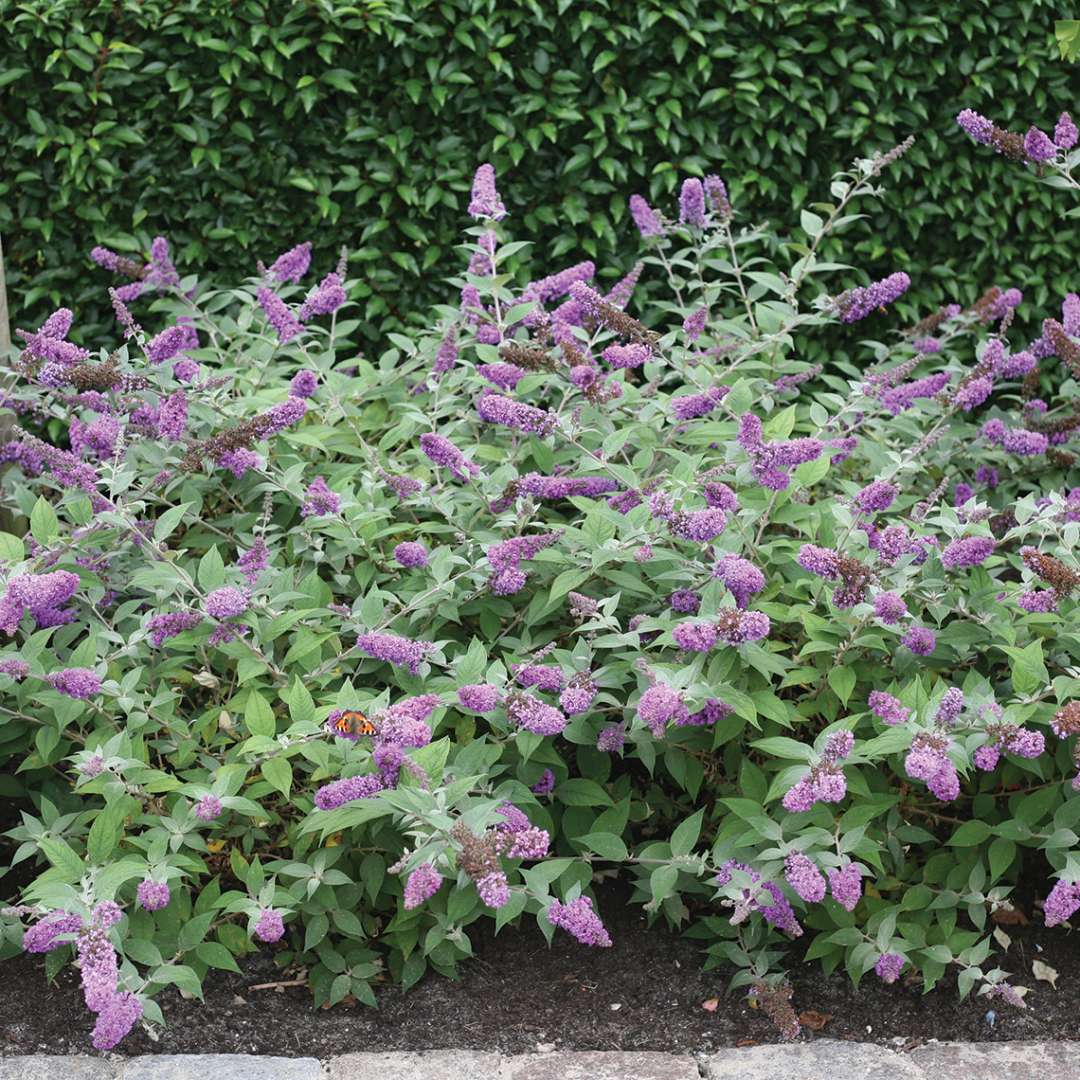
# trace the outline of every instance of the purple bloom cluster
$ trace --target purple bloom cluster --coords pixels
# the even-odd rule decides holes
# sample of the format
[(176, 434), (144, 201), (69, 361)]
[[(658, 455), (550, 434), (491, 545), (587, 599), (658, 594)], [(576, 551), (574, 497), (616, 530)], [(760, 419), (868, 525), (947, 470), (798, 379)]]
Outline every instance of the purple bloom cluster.
[(288, 282), (296, 283), (307, 273), (311, 263), (312, 243), (308, 241), (300, 244), (279, 255), (269, 269), (268, 274), (276, 282), (280, 284)]
[(314, 371), (303, 369), (295, 374), (290, 383), (289, 392), (291, 396), (310, 398), (315, 394), (318, 384), (318, 376)]
[(83, 921), (80, 916), (64, 911), (53, 911), (28, 928), (24, 933), (22, 946), (25, 952), (36, 954), (50, 952), (65, 943), (59, 936), (79, 933), (83, 926)]
[(680, 649), (696, 652), (708, 652), (715, 646), (718, 636), (716, 626), (709, 622), (684, 622), (677, 625), (672, 632), (673, 639)]
[(347, 299), (342, 278), (338, 272), (331, 272), (325, 276), (319, 284), (306, 297), (297, 314), (298, 322), (305, 323), (314, 316), (331, 314), (344, 305)]
[(732, 594), (738, 608), (745, 609), (753, 595), (765, 587), (765, 576), (759, 569), (747, 560), (735, 555), (726, 555), (717, 561), (712, 571), (712, 577), (722, 581)]
[(55, 571), (50, 573), (18, 575), (10, 579), (0, 601), (0, 630), (10, 635), (14, 634), (24, 614), (29, 613), (39, 628), (59, 625), (72, 621), (74, 616), (64, 607), (79, 588), (79, 575), (66, 571)]
[(1080, 882), (1068, 882), (1064, 879), (1059, 879), (1052, 888), (1044, 904), (1045, 926), (1052, 927), (1068, 921), (1080, 908)]
[(514, 693), (507, 698), (505, 704), (508, 717), (517, 727), (542, 736), (552, 736), (560, 734), (566, 726), (567, 718), (559, 709), (544, 703), (528, 694)]
[(258, 290), (257, 297), (259, 303), (276, 333), (280, 343), (285, 344), (302, 332), (303, 328), (289, 306), (273, 291), (265, 287)]
[(425, 567), (428, 563), (429, 555), (423, 544), (416, 542), (403, 542), (396, 545), (393, 552), (395, 560), (401, 566), (407, 568), (414, 568)]
[(785, 861), (785, 879), (794, 891), (807, 903), (818, 903), (824, 898), (826, 890), (826, 881), (817, 866), (803, 853), (791, 853)]
[(897, 493), (896, 487), (886, 481), (877, 480), (871, 483), (859, 491), (854, 499), (856, 506), (865, 513), (870, 514), (887, 510), (895, 500)]
[(952, 540), (941, 553), (942, 564), (949, 570), (953, 570), (978, 566), (993, 554), (996, 545), (993, 537), (973, 536)]
[(429, 643), (415, 641), (387, 633), (367, 632), (357, 638), (356, 647), (367, 656), (398, 666), (403, 666), (414, 676), (418, 674), (420, 666), (434, 647)]
[(648, 346), (638, 343), (626, 345), (613, 344), (607, 347), (601, 353), (602, 358), (612, 369), (633, 369), (641, 366), (651, 359), (651, 350)]
[(879, 956), (874, 966), (875, 973), (886, 983), (895, 983), (899, 977), (905, 963), (905, 958), (898, 954), (890, 953)]
[(443, 879), (431, 862), (422, 864), (408, 876), (403, 893), (403, 905), (406, 910), (410, 910), (420, 906), (433, 896), (441, 887)]
[(685, 721), (688, 711), (680, 694), (675, 690), (661, 683), (656, 683), (645, 690), (638, 701), (637, 712), (656, 738), (663, 737), (668, 723), (673, 721), (677, 723), (681, 720)]
[(448, 469), (458, 479), (468, 483), (471, 476), (480, 472), (479, 468), (465, 458), (464, 454), (445, 437), (432, 433), (426, 433), (420, 437), (420, 447), (424, 454), (435, 464)]
[(707, 415), (716, 409), (730, 390), (728, 386), (721, 386), (711, 388), (701, 393), (673, 398), (671, 402), (672, 413), (678, 421), (687, 421)]
[(512, 665), (511, 669), (518, 684), (525, 688), (535, 687), (544, 692), (558, 693), (563, 687), (565, 681), (561, 668), (555, 665)]
[(888, 625), (895, 625), (909, 613), (905, 602), (901, 596), (894, 592), (879, 592), (874, 598), (873, 604), (875, 615)]
[(907, 722), (910, 717), (910, 710), (906, 709), (895, 696), (882, 691), (872, 691), (869, 696), (868, 703), (872, 713), (885, 723), (891, 726), (896, 726)]
[(556, 779), (554, 772), (550, 769), (545, 769), (539, 781), (531, 786), (530, 789), (534, 794), (542, 795), (546, 795), (551, 793), (555, 787)]
[(16, 657), (8, 657), (0, 660), (0, 674), (5, 675), (16, 681), (20, 681), (26, 677), (29, 673), (29, 664), (21, 659)]
[(946, 372), (940, 372), (884, 389), (880, 394), (879, 399), (883, 407), (895, 416), (907, 410), (917, 399), (934, 397), (950, 382), (950, 375)]
[(862, 876), (859, 867), (848, 860), (840, 869), (830, 869), (827, 873), (831, 895), (849, 912), (853, 911), (857, 905), (862, 894)]
[(46, 675), (46, 679), (51, 686), (58, 691), (77, 700), (85, 700), (97, 696), (101, 691), (101, 680), (92, 669), (79, 667), (66, 669)]
[(305, 491), (305, 499), (301, 509), (301, 514), (304, 518), (337, 514), (340, 510), (341, 502), (340, 497), (329, 488), (325, 480), (321, 477), (317, 477)]
[(727, 524), (727, 516), (724, 511), (716, 508), (705, 509), (686, 512), (682, 511), (671, 514), (668, 522), (671, 534), (686, 540), (699, 543), (708, 543), (723, 532)]
[(512, 363), (504, 362), (481, 365), (476, 369), (479, 374), (500, 389), (509, 391), (514, 389), (519, 381), (528, 374), (527, 370)]
[(642, 196), (635, 194), (630, 197), (629, 202), (630, 213), (642, 237), (646, 239), (664, 234), (664, 229), (659, 216)]
[(611, 947), (612, 940), (594, 909), (590, 898), (582, 896), (565, 904), (558, 900), (553, 900), (547, 911), (547, 916), (552, 925), (565, 930), (582, 944), (594, 947)]
[(458, 703), (466, 710), (479, 713), (486, 713), (494, 710), (498, 705), (501, 697), (501, 693), (498, 688), (487, 684), (471, 684), (460, 687), (457, 692)]
[(477, 220), (499, 221), (505, 217), (507, 212), (496, 188), (496, 177), (494, 168), (489, 162), (479, 166), (474, 176), (468, 212), (470, 216)]
[(621, 752), (625, 744), (626, 732), (622, 724), (610, 724), (602, 728), (598, 734), (596, 746), (599, 751), (607, 753)]
[(907, 273), (900, 271), (867, 287), (858, 287), (844, 294), (837, 301), (842, 323), (850, 323), (862, 320), (879, 308), (894, 302), (910, 287), (910, 279)]
[(253, 931), (255, 937), (263, 942), (272, 943), (280, 940), (284, 933), (284, 925), (282, 916), (280, 912), (271, 908), (263, 908), (260, 912)]
[(170, 890), (168, 884), (148, 878), (141, 882), (137, 888), (137, 901), (145, 910), (153, 912), (164, 908), (170, 903)]
[(965, 706), (965, 699), (962, 689), (951, 687), (946, 690), (939, 703), (935, 716), (935, 722), (942, 727), (951, 727), (960, 715)]
[(540, 551), (554, 543), (560, 535), (556, 532), (515, 537), (490, 546), (485, 551), (493, 572), (490, 582), (490, 588), (495, 595), (510, 595), (521, 589), (527, 581), (527, 573), (520, 568), (521, 562), (531, 559)]
[(618, 489), (618, 483), (609, 477), (599, 476), (546, 476), (532, 471), (521, 477), (517, 484), (517, 489), (520, 494), (543, 500), (558, 500), (573, 497), (583, 497), (594, 498)]
[(319, 788), (314, 796), (314, 805), (321, 810), (332, 810), (355, 800), (371, 797), (378, 794), (385, 786), (380, 776), (375, 774), (349, 777), (332, 782)]
[(207, 595), (204, 607), (208, 616), (217, 619), (226, 619), (243, 614), (249, 606), (250, 598), (248, 591), (232, 586), (224, 586), (213, 591)]
[[(743, 918), (748, 911), (757, 910), (768, 922), (794, 937), (802, 936), (803, 931), (796, 918), (790, 903), (776, 884), (772, 882), (761, 883), (759, 874), (746, 864), (731, 859), (723, 864), (714, 878), (714, 882), (720, 889), (732, 884), (735, 870), (745, 874), (756, 888), (750, 889), (743, 888), (737, 906), (738, 916), (733, 916), (733, 921)], [(771, 902), (763, 903), (760, 898), (760, 891), (768, 892)]]
[(812, 544), (804, 544), (800, 549), (797, 559), (800, 566), (819, 577), (829, 580), (835, 580), (839, 572), (839, 556), (835, 551)]
[(789, 469), (819, 457), (826, 447), (819, 439), (803, 438), (786, 441), (763, 442), (762, 421), (753, 413), (746, 413), (740, 419), (738, 442), (752, 459), (752, 471), (755, 478), (762, 486), (772, 490), (785, 490), (790, 484)]
[(487, 422), (542, 436), (549, 434), (556, 425), (556, 417), (552, 414), (502, 395), (492, 392), (485, 392), (477, 399), (476, 408), (481, 419)]
[(910, 750), (905, 759), (905, 770), (910, 777), (926, 781), (929, 789), (940, 801), (947, 802), (956, 798), (959, 793), (959, 778), (955, 767), (947, 753), (951, 741), (940, 735), (920, 733), (914, 737)]
[(208, 822), (214, 820), (222, 814), (222, 804), (219, 798), (212, 794), (207, 794), (198, 801), (195, 807), (195, 816), (201, 820)]
[(703, 227), (705, 223), (705, 192), (701, 181), (695, 178), (688, 178), (682, 184), (679, 201), (680, 209), (680, 223), (699, 228)]
[(927, 656), (931, 655), (936, 647), (936, 636), (931, 629), (916, 626), (910, 628), (902, 638), (902, 644), (916, 655)]
[(701, 306), (685, 318), (683, 324), (683, 329), (687, 336), (689, 341), (694, 342), (699, 338), (703, 331), (708, 317), (708, 310), (707, 306)]

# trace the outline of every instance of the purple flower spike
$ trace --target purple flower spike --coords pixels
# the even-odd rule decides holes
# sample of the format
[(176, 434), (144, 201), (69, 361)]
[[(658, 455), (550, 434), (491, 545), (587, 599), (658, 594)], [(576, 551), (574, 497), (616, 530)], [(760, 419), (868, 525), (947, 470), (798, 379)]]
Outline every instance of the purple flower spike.
[(646, 239), (657, 236), (663, 236), (664, 230), (660, 218), (643, 197), (635, 194), (630, 197), (629, 204), (631, 215), (642, 237)]
[(594, 909), (590, 898), (582, 896), (566, 904), (555, 899), (548, 909), (547, 916), (552, 925), (565, 930), (583, 944), (594, 947), (610, 947), (613, 942)]
[(410, 874), (405, 885), (403, 899), (403, 905), (405, 909), (410, 910), (420, 906), (433, 896), (442, 885), (443, 879), (432, 863), (424, 863)]
[(496, 188), (496, 174), (492, 164), (486, 163), (479, 166), (474, 176), (470, 203), (468, 207), (468, 214), (477, 220), (499, 221), (505, 217), (507, 212)]
[(1039, 128), (1031, 126), (1024, 138), (1024, 151), (1030, 160), (1036, 162), (1043, 162), (1051, 160), (1056, 156), (1057, 149), (1050, 137)]
[(705, 195), (704, 188), (700, 180), (694, 178), (690, 178), (684, 181), (680, 193), (680, 222), (697, 228), (703, 227), (705, 223)]

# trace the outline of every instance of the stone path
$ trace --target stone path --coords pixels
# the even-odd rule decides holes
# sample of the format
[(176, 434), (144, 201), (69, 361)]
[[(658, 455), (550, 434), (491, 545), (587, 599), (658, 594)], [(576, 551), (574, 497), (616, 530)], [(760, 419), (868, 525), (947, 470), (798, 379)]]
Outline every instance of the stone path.
[(168, 1055), (121, 1058), (29, 1056), (0, 1058), (0, 1080), (778, 1080), (1042, 1080), (1076, 1080), (1080, 1075), (1080, 1042), (929, 1043), (908, 1053), (868, 1044), (823, 1039), (793, 1045), (740, 1048), (696, 1056), (646, 1052), (560, 1052), (514, 1056), (472, 1051), (435, 1051), (411, 1053), (356, 1053), (327, 1060), (238, 1055)]

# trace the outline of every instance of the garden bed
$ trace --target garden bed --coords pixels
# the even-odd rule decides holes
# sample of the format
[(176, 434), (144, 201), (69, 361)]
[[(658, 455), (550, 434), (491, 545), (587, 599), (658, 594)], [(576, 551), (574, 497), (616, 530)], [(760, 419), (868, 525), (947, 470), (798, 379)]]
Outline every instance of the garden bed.
[[(155, 1043), (139, 1027), (117, 1048), (120, 1053), (255, 1053), (323, 1057), (353, 1051), (459, 1048), (528, 1052), (546, 1044), (561, 1049), (708, 1051), (728, 1046), (782, 1041), (761, 1011), (750, 1007), (741, 991), (723, 996), (729, 971), (702, 972), (698, 945), (656, 927), (647, 931), (641, 911), (617, 886), (599, 890), (600, 908), (611, 931), (613, 947), (585, 952), (571, 940), (558, 936), (550, 950), (532, 924), (494, 937), (486, 920), (470, 927), (476, 956), (457, 983), (432, 974), (407, 994), (387, 984), (378, 994), (379, 1009), (346, 1005), (314, 1011), (306, 988), (252, 989), (291, 977), (276, 968), (269, 950), (247, 959), (241, 975), (213, 972), (205, 981), (205, 1005), (168, 989), (158, 997), (168, 1025)], [(1031, 925), (1005, 927), (1013, 942), (1003, 966), (1014, 973), (1013, 984), (1032, 987), (1023, 1012), (982, 997), (960, 1001), (953, 980), (944, 980), (935, 991), (923, 995), (919, 979), (888, 986), (869, 974), (857, 991), (841, 972), (826, 977), (816, 963), (792, 967), (793, 1005), (804, 1017), (803, 1037), (815, 1038), (812, 1026), (827, 1018), (819, 1033), (824, 1037), (916, 1045), (930, 1038), (973, 1041), (1080, 1038), (1075, 1018), (1080, 1012), (1080, 936), (1043, 930), (1036, 912)], [(0, 1054), (88, 1053), (94, 1017), (84, 1008), (76, 970), (66, 967), (55, 986), (47, 989), (41, 959), (24, 956), (5, 962), (0, 989)], [(1032, 961), (1037, 958), (1058, 972), (1057, 989), (1032, 977)], [(717, 996), (720, 1002), (713, 1013), (702, 1004)]]

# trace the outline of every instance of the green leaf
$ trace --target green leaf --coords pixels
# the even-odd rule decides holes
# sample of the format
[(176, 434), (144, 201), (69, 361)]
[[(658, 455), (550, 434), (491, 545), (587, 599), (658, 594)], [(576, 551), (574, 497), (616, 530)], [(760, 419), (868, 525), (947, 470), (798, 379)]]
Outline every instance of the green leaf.
[(160, 543), (167, 539), (180, 523), (192, 503), (184, 503), (171, 508), (159, 517), (154, 527), (154, 539)]
[(222, 944), (212, 941), (202, 941), (194, 951), (197, 958), (211, 967), (223, 970), (239, 973), (240, 969), (230, 951)]
[(828, 673), (827, 678), (829, 685), (837, 695), (842, 704), (846, 705), (856, 685), (856, 676), (852, 667), (831, 667)]
[(37, 839), (38, 846), (52, 865), (57, 869), (65, 882), (73, 883), (81, 879), (84, 869), (83, 862), (66, 841), (57, 837), (45, 836)]
[(270, 705), (259, 691), (251, 691), (249, 695), (245, 706), (244, 721), (249, 732), (254, 736), (273, 737), (276, 733), (276, 723), (273, 711)]
[(951, 846), (974, 846), (980, 844), (991, 835), (991, 828), (984, 820), (974, 819), (958, 827), (948, 841)]
[(212, 911), (191, 917), (184, 921), (178, 937), (178, 945), (181, 951), (186, 951), (195, 948), (204, 938), (217, 913)]
[(576, 842), (582, 844), (589, 850), (599, 855), (603, 858), (618, 862), (623, 862), (628, 858), (628, 852), (626, 846), (622, 839), (610, 833), (598, 832), (592, 832), (576, 838)]
[(97, 813), (91, 826), (87, 840), (87, 855), (90, 862), (96, 865), (102, 865), (106, 863), (119, 843), (123, 833), (125, 819), (132, 811), (136, 804), (130, 796), (122, 795)]
[(671, 838), (671, 851), (674, 856), (687, 855), (692, 851), (698, 840), (703, 822), (704, 809), (702, 808), (684, 820), (674, 831)]
[(43, 497), (39, 496), (31, 512), (30, 519), (31, 532), (34, 539), (41, 546), (47, 548), (51, 546), (59, 535), (59, 522), (57, 516), (50, 503)]
[(263, 762), (260, 771), (264, 779), (276, 790), (287, 798), (290, 792), (293, 780), (293, 770), (290, 762), (286, 757), (279, 755), (270, 758)]
[(595, 781), (584, 778), (572, 778), (561, 783), (554, 789), (554, 795), (567, 806), (612, 806), (612, 800), (605, 790)]
[(11, 563), (21, 562), (25, 557), (25, 547), (22, 540), (18, 537), (6, 532), (0, 532), (0, 562)]

